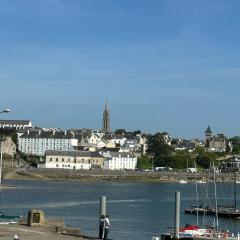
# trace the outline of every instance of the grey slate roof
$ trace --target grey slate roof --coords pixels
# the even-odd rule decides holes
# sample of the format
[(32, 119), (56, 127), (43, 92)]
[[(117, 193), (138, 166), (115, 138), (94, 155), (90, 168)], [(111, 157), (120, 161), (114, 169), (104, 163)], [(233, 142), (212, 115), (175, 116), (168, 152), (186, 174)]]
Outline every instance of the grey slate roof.
[(66, 132), (67, 133), (63, 132), (58, 132), (42, 131), (28, 131), (30, 132), (25, 132), (24, 134), (19, 137), (22, 138), (44, 138), (61, 139), (70, 139), (75, 138), (72, 133)]
[(28, 120), (0, 120), (0, 124), (4, 124), (17, 125), (30, 125), (28, 124), (32, 121)]
[(121, 156), (123, 158), (128, 158), (126, 157), (135, 158), (136, 156), (136, 155), (132, 153), (126, 152), (109, 152), (109, 154), (113, 157), (117, 157)]
[(207, 133), (211, 134), (212, 132), (210, 128), (210, 126), (208, 126), (205, 132), (207, 135)]
[(103, 156), (98, 152), (81, 151), (62, 151), (50, 150), (46, 150), (45, 153), (45, 155), (52, 156), (64, 156), (81, 157), (94, 157), (103, 158)]

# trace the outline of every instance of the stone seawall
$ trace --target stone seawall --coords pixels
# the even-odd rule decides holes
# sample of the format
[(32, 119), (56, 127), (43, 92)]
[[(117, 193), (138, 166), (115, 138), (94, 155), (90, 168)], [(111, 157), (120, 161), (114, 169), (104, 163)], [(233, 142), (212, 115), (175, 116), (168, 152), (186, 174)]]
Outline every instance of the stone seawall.
[[(181, 171), (173, 172), (175, 171), (167, 172), (162, 171), (160, 172), (155, 172), (147, 171), (149, 172), (139, 171), (117, 171), (95, 170), (81, 170), (47, 169), (22, 169), (14, 172), (5, 176), (5, 179), (24, 179), (47, 180), (68, 180), (89, 181), (93, 182), (106, 181), (141, 181), (164, 182), (178, 182), (183, 179), (189, 181), (187, 182), (192, 182), (209, 179), (211, 182), (213, 179), (213, 175), (205, 172), (199, 173), (188, 173)], [(220, 173), (215, 175), (218, 182), (225, 182), (234, 181), (234, 173)]]

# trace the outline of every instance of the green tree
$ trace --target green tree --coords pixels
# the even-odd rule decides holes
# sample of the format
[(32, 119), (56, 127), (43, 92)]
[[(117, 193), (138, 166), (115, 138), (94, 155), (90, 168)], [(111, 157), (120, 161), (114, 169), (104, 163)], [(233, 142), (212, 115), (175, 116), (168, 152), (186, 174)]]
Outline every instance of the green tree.
[(156, 133), (156, 134), (149, 136), (148, 143), (148, 153), (152, 155), (154, 159), (154, 166), (170, 166), (170, 163), (172, 154), (171, 147), (165, 142), (164, 137), (161, 133)]
[(116, 135), (119, 135), (124, 136), (126, 132), (126, 130), (124, 129), (116, 129), (115, 132)]
[(235, 137), (229, 139), (230, 143), (231, 141), (233, 146), (232, 153), (236, 154), (240, 154), (240, 137), (239, 136), (235, 136)]
[(142, 155), (139, 159), (138, 157), (137, 164), (137, 168), (140, 169), (151, 169), (152, 167), (152, 160), (149, 156), (145, 155)]
[(202, 167), (208, 169), (213, 161), (215, 162), (217, 157), (218, 156), (214, 153), (209, 152), (206, 152), (198, 154), (196, 158), (196, 162)]
[(135, 134), (135, 136), (142, 133), (141, 132), (140, 130), (136, 130), (132, 132), (134, 136)]
[(20, 153), (19, 154), (21, 159), (22, 159), (30, 165), (34, 167), (37, 167), (38, 162), (39, 164), (40, 158), (40, 157), (35, 155)]
[(176, 151), (175, 154), (173, 154), (171, 162), (171, 167), (179, 169), (185, 169), (189, 167), (190, 169), (190, 167), (194, 168), (195, 166), (195, 158), (187, 151)]

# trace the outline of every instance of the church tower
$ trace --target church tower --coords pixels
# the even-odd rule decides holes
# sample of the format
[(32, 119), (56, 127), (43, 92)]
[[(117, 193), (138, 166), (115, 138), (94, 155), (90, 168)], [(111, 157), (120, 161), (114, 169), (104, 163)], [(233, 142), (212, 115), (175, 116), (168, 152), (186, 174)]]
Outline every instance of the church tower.
[(103, 120), (102, 131), (107, 133), (110, 132), (110, 114), (109, 112), (107, 99), (106, 98), (105, 108), (103, 114)]
[(212, 130), (211, 132), (210, 126), (208, 126), (205, 132), (205, 136), (206, 142), (208, 140), (209, 141), (211, 139), (212, 135)]
[(205, 132), (205, 147), (208, 148), (209, 148), (209, 146), (212, 136), (212, 132), (210, 128), (210, 126), (208, 126)]

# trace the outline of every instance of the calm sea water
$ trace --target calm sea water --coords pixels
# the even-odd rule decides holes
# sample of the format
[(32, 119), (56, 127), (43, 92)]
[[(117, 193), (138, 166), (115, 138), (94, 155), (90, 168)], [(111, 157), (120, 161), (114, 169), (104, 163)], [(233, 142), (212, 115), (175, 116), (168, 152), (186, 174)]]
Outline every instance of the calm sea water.
[[(181, 191), (181, 225), (190, 224), (196, 224), (196, 216), (184, 214), (184, 208), (196, 203), (195, 184), (147, 183), (125, 183), (109, 182), (93, 183), (41, 181), (4, 181), (4, 184), (16, 186), (18, 188), (2, 190), (0, 197), (0, 203), (2, 211), (7, 214), (20, 214), (26, 216), (30, 208), (42, 209), (48, 217), (64, 218), (66, 225), (81, 228), (84, 234), (93, 235), (97, 235), (98, 229), (99, 200), (100, 196), (107, 195), (107, 207), (112, 226), (110, 233), (110, 237), (115, 240), (125, 239), (138, 240), (147, 240), (166, 231), (166, 228), (174, 225), (174, 201), (175, 191)], [(229, 183), (223, 184), (218, 184), (218, 199), (221, 204), (233, 204), (233, 186)], [(224, 219), (219, 221), (221, 226), (235, 232), (240, 232), (240, 220), (228, 220)], [(204, 194), (203, 186), (199, 186), (199, 198), (201, 199)], [(207, 219), (208, 224), (212, 223), (212, 219)], [(240, 186), (238, 186), (239, 198), (240, 196)], [(202, 217), (198, 221), (202, 224)], [(213, 197), (210, 191), (209, 198)]]

